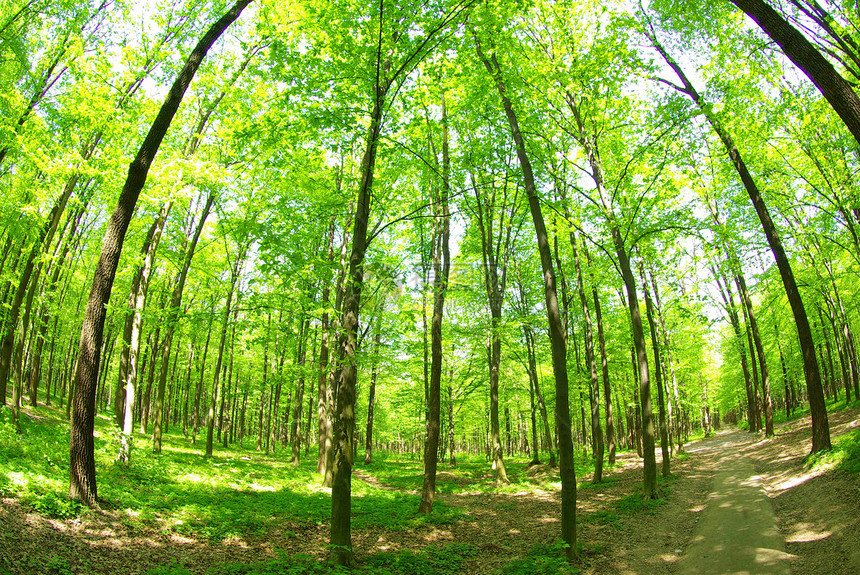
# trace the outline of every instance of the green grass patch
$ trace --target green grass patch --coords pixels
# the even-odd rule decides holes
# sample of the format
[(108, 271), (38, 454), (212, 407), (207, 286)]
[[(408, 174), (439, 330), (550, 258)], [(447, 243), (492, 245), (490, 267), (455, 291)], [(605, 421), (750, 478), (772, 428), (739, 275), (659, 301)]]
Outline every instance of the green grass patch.
[(810, 454), (806, 460), (807, 465), (816, 470), (833, 470), (841, 472), (856, 474), (860, 473), (860, 427), (839, 436), (832, 440), (832, 448), (828, 451)]
[(647, 499), (643, 497), (641, 493), (637, 492), (626, 496), (617, 502), (615, 506), (620, 512), (631, 514), (643, 511), (648, 512), (653, 512), (659, 506), (665, 502), (665, 498), (653, 499)]
[[(268, 455), (236, 447), (216, 448), (213, 459), (204, 459), (202, 440), (195, 445), (176, 430), (164, 434), (161, 454), (152, 454), (150, 438), (135, 435), (131, 461), (123, 465), (115, 461), (120, 439), (108, 417), (100, 416), (96, 418), (95, 451), (100, 506), (123, 512), (123, 524), (132, 531), (151, 529), (199, 539), (218, 541), (232, 538), (255, 539), (277, 530), (281, 535), (330, 521), (331, 507), (330, 489), (321, 487), (322, 477), (316, 473), (316, 454), (296, 466), (289, 462), (290, 452), (277, 445), (277, 453)], [(41, 514), (62, 519), (88, 514), (90, 509), (68, 499), (69, 425), (59, 410), (42, 407), (34, 417), (21, 411), (22, 434), (18, 435), (6, 410), (0, 411), (0, 495), (15, 498)], [(381, 486), (353, 477), (353, 528), (401, 530), (424, 524), (448, 524), (461, 519), (462, 511), (437, 501), (432, 515), (417, 514), (419, 498), (413, 491), (420, 489), (424, 475), (419, 462), (380, 461), (365, 470), (376, 477)], [(477, 469), (465, 467), (441, 474), (440, 492), (453, 492)]]
[(497, 572), (503, 575), (576, 575), (580, 570), (566, 561), (565, 550), (568, 546), (560, 540), (553, 544), (536, 546), (526, 555), (507, 563)]

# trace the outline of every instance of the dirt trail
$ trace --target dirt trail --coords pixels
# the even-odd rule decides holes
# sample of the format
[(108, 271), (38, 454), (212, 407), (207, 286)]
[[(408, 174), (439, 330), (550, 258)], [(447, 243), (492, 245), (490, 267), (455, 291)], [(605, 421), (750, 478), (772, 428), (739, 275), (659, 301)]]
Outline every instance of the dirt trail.
[(778, 528), (773, 508), (765, 492), (762, 478), (756, 472), (753, 462), (740, 451), (755, 440), (742, 431), (731, 431), (695, 445), (690, 451), (711, 460), (716, 472), (706, 508), (702, 514), (693, 539), (683, 554), (676, 572), (684, 575), (707, 574), (738, 574), (787, 575), (791, 573), (790, 563), (793, 556), (785, 552), (783, 536)]

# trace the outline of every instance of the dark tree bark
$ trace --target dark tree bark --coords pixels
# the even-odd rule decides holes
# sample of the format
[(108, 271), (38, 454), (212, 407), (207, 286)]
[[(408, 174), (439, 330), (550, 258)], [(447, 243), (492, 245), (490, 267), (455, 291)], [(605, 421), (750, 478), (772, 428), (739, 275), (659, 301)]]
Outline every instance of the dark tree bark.
[(738, 272), (736, 276), (741, 298), (743, 303), (759, 362), (759, 368), (762, 384), (762, 396), (760, 404), (763, 408), (765, 420), (765, 433), (766, 437), (774, 436), (773, 417), (773, 405), (770, 390), (770, 382), (769, 371), (762, 341), (751, 297), (742, 274)]
[(142, 249), (144, 258), (135, 275), (130, 295), (129, 308), (127, 312), (123, 335), (123, 347), (121, 351), (118, 384), (116, 388), (114, 406), (114, 416), (121, 425), (122, 432), (117, 460), (126, 464), (131, 457), (133, 428), (133, 414), (138, 376), (137, 366), (142, 328), (142, 315), (148, 293), (149, 283), (155, 255), (171, 204), (168, 202), (163, 205), (150, 227)]
[(302, 434), (302, 424), (304, 403), (305, 377), (306, 350), (308, 342), (308, 332), (310, 321), (310, 317), (304, 317), (304, 312), (299, 320), (300, 322), (299, 335), (299, 345), (297, 351), (297, 359), (296, 364), (300, 371), (296, 386), (295, 397), (295, 401), (291, 431), (291, 455), (290, 462), (295, 465), (299, 465), (301, 456), (300, 449), (302, 443), (305, 439)]
[[(728, 0), (742, 10), (761, 27), (766, 34), (779, 45), (786, 56), (805, 73), (826, 99), (858, 142), (860, 144), (860, 99), (849, 84), (799, 30), (794, 27), (777, 12), (762, 0)], [(824, 441), (823, 432), (819, 429), (819, 443)], [(819, 451), (813, 446), (813, 451)]]
[(424, 514), (432, 512), (435, 494), (440, 430), (440, 402), (443, 354), (442, 347), (442, 327), (444, 303), (447, 291), (450, 268), (450, 214), (448, 202), (450, 191), (450, 165), (446, 101), (443, 93), (441, 102), (442, 116), (442, 168), (441, 189), (436, 198), (436, 228), (433, 243), (434, 293), (433, 314), (431, 324), (431, 355), (430, 378), (428, 394), (428, 417), (426, 421), (426, 438), (424, 454), (424, 479), (418, 512)]
[(381, 340), (381, 310), (377, 319), (377, 323), (373, 341), (373, 357), (368, 397), (368, 406), (365, 439), (365, 454), (364, 462), (367, 466), (372, 462), (373, 430), (375, 404), (376, 386), (378, 375), (378, 362), (379, 348)]
[[(813, 337), (804, 304), (780, 236), (773, 222), (759, 190), (730, 134), (725, 130), (711, 107), (700, 95), (679, 66), (659, 44), (652, 34), (651, 41), (681, 81), (684, 86), (671, 85), (677, 90), (689, 96), (702, 111), (714, 130), (720, 138), (749, 196), (761, 224), (782, 279), (787, 298), (792, 309), (802, 354), (812, 420), (812, 452), (829, 450), (831, 446), (828, 418)], [(768, 7), (760, 0), (731, 0), (740, 6), (753, 7)], [(796, 54), (806, 40), (801, 35), (800, 39), (792, 37), (791, 42), (797, 42), (795, 47), (782, 48)], [(860, 104), (855, 96), (850, 109), (854, 112), (849, 118), (856, 119)], [(860, 143), (860, 121), (851, 132)], [(772, 15), (767, 13), (760, 22), (770, 22), (773, 14), (781, 20), (771, 9)], [(786, 36), (776, 36), (776, 40), (786, 42)], [(850, 108), (840, 107), (844, 111)]]
[(207, 416), (207, 429), (205, 459), (211, 459), (213, 455), (213, 448), (216, 402), (219, 396), (224, 393), (223, 389), (223, 382), (220, 377), (230, 317), (232, 310), (234, 294), (239, 299), (236, 293), (242, 267), (247, 253), (250, 247), (250, 242), (239, 246), (235, 257), (222, 318), (222, 324), (217, 356), (214, 371), (214, 375)]
[(658, 393), (658, 416), (662, 462), (661, 476), (668, 477), (670, 473), (670, 443), (668, 437), (662, 375), (660, 349), (656, 322), (654, 318), (654, 311), (644, 267), (640, 259), (640, 275), (643, 287), (643, 293), (646, 305), (646, 315), (651, 335), (651, 343), (654, 356), (655, 368), (655, 382)]
[(720, 293), (724, 303), (724, 308), (729, 318), (733, 328), (740, 358), (742, 370), (744, 376), (747, 401), (747, 414), (749, 425), (749, 431), (755, 431), (754, 426), (756, 416), (755, 403), (755, 397), (747, 358), (746, 349), (738, 315), (732, 295), (730, 284), (721, 274), (718, 274), (716, 268), (711, 267), (711, 272), (717, 282)]
[[(601, 359), (602, 379), (604, 394), (604, 407), (606, 423), (606, 441), (608, 461), (609, 465), (614, 464), (616, 459), (616, 434), (613, 414), (612, 397), (605, 337), (601, 307), (596, 283), (592, 273), (592, 296), (595, 313), (595, 321), (597, 325), (599, 350)], [(590, 265), (591, 260), (583, 238), (583, 249), (586, 260)]]
[[(504, 483), (508, 481), (500, 433), (498, 396), (501, 355), (501, 339), (502, 311), (507, 275), (507, 266), (510, 254), (513, 228), (513, 219), (517, 204), (516, 193), (510, 204), (510, 214), (506, 213), (508, 207), (507, 180), (502, 185), (502, 207), (497, 205), (497, 188), (493, 184), (488, 198), (482, 196), (474, 172), (471, 177), (475, 200), (475, 212), (481, 236), (482, 256), (482, 264), (485, 291), (490, 312), (491, 334), (488, 349), (488, 359), (490, 398), (490, 451), (492, 468), (498, 482)], [(498, 214), (498, 236), (494, 230)]]
[(643, 488), (645, 497), (650, 499), (659, 497), (656, 482), (656, 465), (654, 428), (647, 353), (635, 282), (631, 266), (629, 254), (615, 214), (611, 199), (606, 189), (602, 163), (597, 145), (586, 132), (584, 123), (574, 96), (568, 92), (566, 101), (576, 121), (579, 142), (583, 146), (591, 171), (591, 176), (600, 197), (600, 201), (612, 239), (618, 261), (618, 265), (628, 294), (627, 301), (630, 312), (634, 349), (634, 357), (639, 383), (639, 400), (641, 404), (643, 467)]
[[(663, 343), (666, 354), (666, 362), (671, 376), (672, 386), (672, 397), (668, 404), (667, 416), (669, 420), (674, 422), (674, 428), (677, 438), (678, 453), (683, 450), (683, 444), (679, 421), (680, 419), (680, 402), (676, 375), (674, 369), (674, 364), (669, 335), (664, 318), (661, 305), (658, 287), (654, 275), (650, 273), (654, 297), (654, 304), (659, 323), (660, 328), (663, 334)], [(672, 436), (670, 431), (669, 439), (671, 452)], [(666, 385), (668, 388), (668, 381)]]
[(545, 300), (549, 326), (556, 397), (556, 419), (559, 441), (559, 470), (562, 488), (561, 495), (561, 536), (565, 544), (568, 560), (575, 560), (578, 556), (576, 540), (576, 481), (573, 460), (573, 447), (569, 406), (569, 384), (567, 366), (566, 334), (558, 303), (555, 273), (551, 250), (531, 165), (513, 105), (507, 95), (507, 90), (495, 52), (486, 57), (475, 34), (476, 49), (481, 60), (495, 83), (510, 127), (511, 135), (515, 143), (536, 234), (544, 281)]
[[(390, 83), (387, 78), (378, 78), (374, 90), (374, 98), (366, 140), (366, 145), (360, 168), (361, 176), (356, 204), (348, 276), (345, 285), (340, 324), (341, 329), (338, 344), (339, 358), (334, 395), (336, 399), (335, 413), (333, 417), (332, 482), (331, 546), (330, 560), (337, 565), (352, 565), (354, 561), (351, 538), (351, 477), (354, 458), (355, 406), (357, 371), (355, 359), (358, 342), (358, 321), (364, 274), (364, 259), (368, 241), (367, 235), (374, 170), (382, 125), (383, 107)], [(379, 75), (384, 74), (382, 68), (389, 69), (390, 63), (377, 62)]]
[[(320, 348), (318, 360), (317, 406), (318, 436), (318, 454), (317, 473), (326, 476), (328, 454), (331, 450), (331, 415), (328, 407), (329, 403), (327, 399), (330, 393), (328, 384), (329, 378), (329, 363), (331, 330), (329, 313), (330, 281), (324, 281), (322, 296), (323, 313), (321, 319), (321, 333)], [(337, 218), (333, 217), (330, 223), (328, 234), (328, 262), (333, 264), (334, 258), (333, 244)], [(336, 173), (337, 188), (340, 189), (340, 172)]]
[(200, 64), (211, 46), (252, 0), (240, 0), (207, 31), (194, 49), (180, 72), (132, 164), (104, 238), (84, 318), (75, 377), (75, 392), (70, 439), (70, 497), (91, 506), (97, 502), (93, 433), (95, 412), (95, 395), (106, 309), (117, 268), (124, 238), (139, 195), (145, 183), (150, 166), (190, 83)]
[(595, 468), (593, 476), (593, 483), (602, 483), (604, 449), (604, 440), (599, 418), (599, 388), (600, 384), (597, 372), (594, 344), (593, 329), (590, 310), (588, 306), (588, 299), (585, 287), (577, 245), (577, 238), (572, 230), (570, 236), (570, 241), (577, 278), (577, 288), (583, 313), (585, 328), (585, 339), (586, 361), (588, 365), (590, 378), (589, 396), (590, 404), (590, 418)]

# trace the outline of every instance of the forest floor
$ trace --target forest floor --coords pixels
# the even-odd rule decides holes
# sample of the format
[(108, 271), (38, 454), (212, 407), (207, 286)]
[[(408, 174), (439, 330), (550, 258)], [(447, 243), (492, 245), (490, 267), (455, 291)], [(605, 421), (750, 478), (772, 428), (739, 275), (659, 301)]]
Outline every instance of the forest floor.
[[(653, 502), (641, 499), (641, 462), (635, 453), (623, 452), (600, 484), (591, 484), (588, 477), (578, 477), (578, 537), (581, 560), (575, 571), (583, 574), (744, 573), (770, 572), (753, 566), (720, 572), (711, 563), (715, 554), (733, 554), (735, 550), (716, 547), (702, 554), (696, 551), (697, 540), (716, 537), (702, 531), (709, 508), (731, 505), (732, 489), (725, 489), (726, 474), (742, 477), (750, 490), (766, 495), (761, 502), (772, 509), (779, 556), (792, 573), (860, 574), (860, 483), (857, 472), (838, 469), (839, 461), (810, 457), (810, 421), (808, 416), (780, 426), (772, 439), (734, 429), (722, 429), (713, 437), (687, 445), (683, 456), (672, 458), (672, 475), (658, 482), (664, 497)], [(137, 573), (205, 573), (226, 562), (264, 562), (281, 551), (324, 559), (328, 537), (326, 521), (279, 521), (269, 528), (217, 538), (196, 537), (134, 521), (125, 510), (108, 508), (68, 518), (50, 518), (0, 489), (0, 575), (93, 573), (130, 575)], [(360, 563), (383, 552), (393, 556), (456, 544), (469, 545), (459, 569), (468, 574), (558, 572), (545, 561), (559, 533), (559, 497), (556, 471), (545, 465), (512, 467), (513, 482), (488, 491), (489, 469), (476, 476), (440, 464), (439, 484), (445, 486), (435, 500), (447, 519), (395, 526), (361, 519), (375, 510), (355, 504), (354, 550)], [(355, 469), (354, 497), (362, 498), (361, 483), (378, 490), (390, 490), (396, 498), (405, 498), (417, 508), (414, 462), (409, 480), (391, 481), (373, 465)], [(860, 426), (860, 410), (856, 407), (829, 414), (833, 439), (848, 432), (856, 443)], [(754, 527), (735, 523), (758, 513), (742, 509), (725, 531)], [(401, 572), (389, 561), (389, 572)], [(765, 547), (742, 539), (742, 544)]]

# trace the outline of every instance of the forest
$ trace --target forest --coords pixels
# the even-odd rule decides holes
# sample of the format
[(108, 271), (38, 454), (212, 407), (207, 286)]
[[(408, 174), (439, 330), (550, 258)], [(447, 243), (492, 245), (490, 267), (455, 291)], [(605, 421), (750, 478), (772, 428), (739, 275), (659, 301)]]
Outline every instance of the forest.
[[(796, 440), (803, 466), (827, 460), (856, 481), (860, 458), (857, 279), (860, 267), (860, 15), (854, 3), (835, 0), (586, 1), (582, 0), (236, 0), (9, 0), (0, 5), (0, 491), (4, 506), (71, 521), (117, 511), (128, 528), (217, 541), (261, 537), (273, 516), (294, 540), (311, 527), (325, 530), (312, 557), (276, 559), (268, 571), (235, 566), (218, 573), (318, 572), (349, 567), (383, 573), (484, 572), (468, 562), (481, 549), (459, 541), (373, 561), (365, 537), (386, 522), (421, 531), (463, 521), (463, 510), (446, 497), (471, 483), (490, 496), (552, 493), (552, 536), (540, 559), (491, 568), (510, 573), (587, 572), (601, 548), (586, 537), (602, 489), (617, 489), (623, 513), (660, 513), (681, 499), (680, 477), (699, 460), (684, 447), (739, 427), (744, 441)], [(37, 564), (0, 556), (0, 573), (130, 573), (130, 564), (71, 567), (64, 555)], [(140, 573), (196, 573), (190, 565), (164, 562)], [(181, 497), (200, 497), (196, 512)]]

